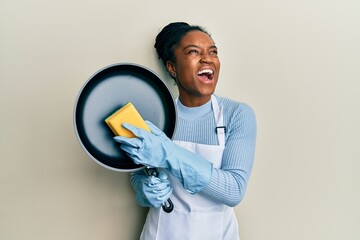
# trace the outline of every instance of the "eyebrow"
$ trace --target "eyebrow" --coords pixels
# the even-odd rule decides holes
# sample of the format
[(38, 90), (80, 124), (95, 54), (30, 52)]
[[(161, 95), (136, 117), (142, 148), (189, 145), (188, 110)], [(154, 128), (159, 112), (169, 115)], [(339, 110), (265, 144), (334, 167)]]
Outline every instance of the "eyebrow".
[[(188, 48), (195, 47), (196, 48), (200, 48), (200, 47), (196, 45), (191, 44), (186, 46), (185, 45), (184, 50)], [(216, 45), (213, 45), (208, 48), (212, 49), (214, 48), (217, 49)]]

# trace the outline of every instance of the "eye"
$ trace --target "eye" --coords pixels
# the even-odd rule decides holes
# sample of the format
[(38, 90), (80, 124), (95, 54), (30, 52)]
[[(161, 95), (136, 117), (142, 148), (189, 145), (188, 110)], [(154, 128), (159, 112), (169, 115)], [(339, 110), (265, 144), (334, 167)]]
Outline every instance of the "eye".
[(214, 56), (218, 55), (218, 51), (215, 49), (216, 50), (211, 50), (210, 53), (210, 55), (216, 55)]
[(190, 49), (188, 52), (188, 54), (199, 54), (199, 51), (196, 49)]

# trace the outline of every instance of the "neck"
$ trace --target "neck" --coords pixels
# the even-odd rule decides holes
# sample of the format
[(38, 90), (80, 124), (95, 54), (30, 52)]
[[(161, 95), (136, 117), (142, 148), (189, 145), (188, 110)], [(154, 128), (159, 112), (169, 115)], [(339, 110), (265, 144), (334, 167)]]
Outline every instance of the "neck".
[(179, 99), (182, 104), (187, 107), (196, 107), (201, 106), (207, 103), (211, 99), (211, 95), (209, 96), (191, 97), (180, 95), (179, 94)]

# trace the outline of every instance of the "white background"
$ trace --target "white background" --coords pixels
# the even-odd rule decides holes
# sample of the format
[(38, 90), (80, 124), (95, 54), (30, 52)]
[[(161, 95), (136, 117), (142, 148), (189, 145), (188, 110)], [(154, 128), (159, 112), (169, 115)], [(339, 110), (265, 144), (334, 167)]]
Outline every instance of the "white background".
[(90, 76), (103, 67), (113, 63), (132, 62), (147, 66), (162, 76), (173, 90), (172, 83), (156, 56), (153, 46), (155, 36), (163, 26), (173, 21), (184, 21), (205, 26), (218, 45), (222, 66), (217, 94), (250, 104), (256, 111), (258, 123), (258, 137), (255, 163), (245, 200), (236, 208), (242, 240), (301, 240), (305, 239), (360, 240), (360, 13), (360, 2), (356, 0), (331, 1), (325, 0), (276, 1), (272, 0), (238, 1), (184, 1), (56, 0), (0, 0), (0, 153), (0, 240), (40, 239), (63, 240), (103, 240), (138, 240), (147, 210), (137, 206), (128, 179), (128, 173), (113, 172), (98, 165), (85, 154), (76, 138), (73, 125), (73, 109), (76, 97), (81, 87)]

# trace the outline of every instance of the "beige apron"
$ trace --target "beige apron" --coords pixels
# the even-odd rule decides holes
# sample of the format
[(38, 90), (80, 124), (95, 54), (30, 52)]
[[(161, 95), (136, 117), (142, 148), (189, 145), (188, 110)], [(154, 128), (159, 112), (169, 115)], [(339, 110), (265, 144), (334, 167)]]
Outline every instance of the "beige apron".
[[(197, 240), (201, 239), (208, 240), (238, 240), (238, 224), (233, 209), (223, 204), (213, 201), (200, 193), (193, 195), (186, 191), (176, 178), (169, 174), (169, 178), (173, 187), (173, 192), (171, 199), (174, 204), (174, 210), (170, 213), (166, 213), (160, 208), (151, 208), (148, 214), (140, 240)], [(219, 109), (216, 98), (212, 95), (212, 106), (217, 126), (219, 145), (211, 145), (199, 144), (191, 142), (177, 141), (173, 141), (178, 145), (190, 151), (198, 154), (213, 163), (214, 168), (221, 168), (222, 157), (225, 146), (225, 132), (223, 126), (223, 118), (222, 109)]]

